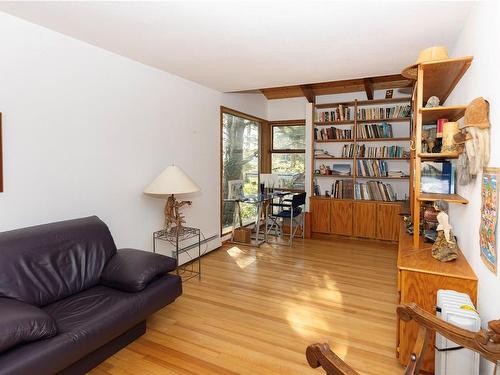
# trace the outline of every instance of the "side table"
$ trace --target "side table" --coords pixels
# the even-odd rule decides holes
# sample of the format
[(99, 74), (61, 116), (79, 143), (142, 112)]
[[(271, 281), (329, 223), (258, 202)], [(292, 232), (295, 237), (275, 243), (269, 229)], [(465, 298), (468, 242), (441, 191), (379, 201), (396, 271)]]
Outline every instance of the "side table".
[[(172, 253), (177, 260), (178, 264), (176, 271), (183, 279), (183, 281), (186, 281), (197, 276), (201, 280), (201, 232), (199, 228), (185, 227), (181, 227), (178, 231), (177, 227), (174, 227), (169, 230), (160, 230), (153, 233), (153, 252), (156, 253), (156, 242), (159, 241), (167, 242), (173, 246)], [(190, 260), (179, 266), (180, 255), (186, 253)], [(198, 247), (198, 256), (195, 260), (188, 251), (195, 248)], [(197, 238), (197, 242), (185, 244), (187, 240)]]

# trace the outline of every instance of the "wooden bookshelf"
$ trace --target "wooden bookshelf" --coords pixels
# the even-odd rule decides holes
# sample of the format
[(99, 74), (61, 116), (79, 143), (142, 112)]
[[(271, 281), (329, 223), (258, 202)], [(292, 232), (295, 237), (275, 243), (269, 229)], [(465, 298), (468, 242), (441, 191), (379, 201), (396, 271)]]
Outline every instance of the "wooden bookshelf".
[(361, 143), (364, 142), (392, 142), (409, 141), (412, 139), (408, 137), (391, 137), (389, 138), (357, 138), (356, 141)]
[(317, 126), (333, 126), (350, 125), (354, 125), (355, 121), (353, 120), (348, 120), (344, 121), (323, 121), (315, 122), (313, 123)]
[(398, 118), (393, 118), (373, 119), (358, 119), (356, 122), (360, 124), (369, 123), (388, 122), (386, 123), (399, 122), (406, 122), (410, 121), (411, 118), (409, 117), (402, 117)]
[[(316, 112), (326, 111), (330, 108), (335, 110), (339, 105), (350, 108), (350, 115), (351, 119), (343, 121), (313, 121), (313, 129), (320, 129), (323, 126), (342, 126), (349, 125), (353, 135), (353, 139), (338, 139), (314, 140), (314, 130), (312, 135), (313, 143), (312, 151), (313, 155), (312, 160), (312, 171), (316, 170), (318, 166), (317, 161), (332, 161), (339, 160), (352, 161), (352, 176), (326, 175), (319, 175), (311, 174), (311, 185), (314, 186), (314, 179), (318, 177), (322, 179), (326, 178), (337, 179), (352, 179), (355, 184), (357, 179), (361, 180), (400, 181), (409, 181), (410, 176), (397, 177), (389, 176), (361, 176), (357, 174), (358, 170), (357, 160), (381, 160), (405, 162), (409, 163), (410, 157), (358, 157), (356, 154), (356, 147), (358, 143), (361, 144), (372, 142), (376, 142), (385, 145), (389, 143), (402, 147), (401, 142), (409, 142), (411, 139), (411, 117), (405, 117), (374, 119), (358, 119), (358, 111), (359, 107), (366, 107), (370, 108), (379, 107), (385, 108), (397, 105), (411, 104), (411, 97), (368, 100), (359, 100), (317, 104), (313, 106), (313, 119), (317, 120)], [(358, 125), (365, 124), (374, 124), (383, 122), (392, 123), (397, 124), (398, 128), (404, 125), (408, 126), (408, 137), (374, 138), (358, 138)], [(338, 143), (353, 144), (355, 154), (351, 157), (345, 157), (315, 156), (314, 151), (316, 145), (330, 143)], [(409, 151), (409, 143), (407, 149)]]
[(422, 123), (425, 124), (438, 122), (436, 121), (441, 118), (446, 118), (450, 121), (457, 121), (464, 116), (466, 106), (444, 106), (446, 107), (422, 108), (421, 107), (420, 111), (422, 115)]
[[(410, 158), (408, 157), (357, 157), (358, 160), (397, 160), (405, 161), (406, 160), (410, 160)], [(347, 159), (351, 159), (353, 158), (349, 158)]]
[(316, 140), (313, 142), (320, 143), (336, 143), (341, 142), (350, 143), (354, 142), (354, 139), (327, 139), (325, 140)]
[(449, 59), (445, 60), (425, 63), (419, 65), (422, 71), (423, 84), (422, 101), (421, 105), (425, 104), (430, 96), (437, 96), (443, 104), (462, 77), (471, 65), (473, 58), (472, 56), (465, 56), (465, 57)]
[(447, 194), (425, 193), (420, 193), (418, 196), (418, 200), (421, 201), (432, 201), (443, 200), (452, 203), (465, 204), (469, 204), (468, 200), (464, 198), (457, 194)]
[(393, 177), (395, 176), (366, 176), (356, 175), (356, 178), (359, 179), (371, 179), (376, 180), (381, 179), (400, 180), (409, 179), (409, 176)]
[(320, 156), (316, 156), (315, 159), (318, 160), (351, 160), (354, 158), (350, 157), (336, 157)]
[[(443, 104), (470, 66), (473, 59), (472, 55), (463, 57), (425, 63), (418, 65), (417, 70), (417, 80), (413, 95), (414, 119), (415, 129), (414, 138), (415, 150), (412, 154), (413, 158), (411, 162), (415, 173), (414, 183), (411, 194), (412, 198), (412, 220), (415, 228), (420, 228), (421, 214), (420, 206), (422, 202), (430, 202), (438, 200), (443, 200), (450, 203), (467, 204), (467, 200), (457, 194), (435, 194), (421, 193), (421, 162), (428, 160), (440, 160), (453, 159), (459, 156), (454, 153), (421, 153), (422, 125), (430, 123), (434, 123), (440, 118), (446, 118), (450, 121), (456, 121), (464, 116), (466, 106), (460, 105), (429, 108), (423, 107), (430, 96), (437, 96)], [(420, 245), (420, 235), (417, 229), (413, 235), (413, 245), (417, 250)]]
[(430, 160), (447, 159), (457, 159), (459, 155), (458, 153), (419, 153), (418, 156), (422, 159)]

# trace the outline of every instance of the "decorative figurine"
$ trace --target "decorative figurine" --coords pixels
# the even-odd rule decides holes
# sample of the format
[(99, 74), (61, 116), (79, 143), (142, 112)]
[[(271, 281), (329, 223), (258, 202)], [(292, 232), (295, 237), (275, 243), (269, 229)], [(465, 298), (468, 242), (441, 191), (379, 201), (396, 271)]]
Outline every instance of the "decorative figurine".
[(458, 255), (458, 247), (454, 236), (451, 230), (452, 228), (449, 222), (449, 217), (447, 213), (448, 207), (448, 203), (441, 200), (439, 200), (434, 203), (434, 208), (438, 211), (437, 218), (438, 223), (437, 230), (437, 237), (432, 247), (432, 256), (440, 261), (445, 262), (456, 259)]
[(428, 100), (425, 106), (425, 108), (432, 108), (437, 107), (440, 105), (440, 101), (438, 97), (436, 96), (431, 96)]

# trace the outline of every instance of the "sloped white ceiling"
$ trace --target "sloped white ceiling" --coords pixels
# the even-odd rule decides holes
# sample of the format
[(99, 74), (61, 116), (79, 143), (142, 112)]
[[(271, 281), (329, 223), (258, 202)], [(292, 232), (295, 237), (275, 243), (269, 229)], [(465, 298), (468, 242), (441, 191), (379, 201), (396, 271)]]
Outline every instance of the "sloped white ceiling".
[(468, 15), (475, 4), (471, 2), (398, 2), (236, 1), (102, 2), (0, 2), (0, 10), (94, 45), (221, 91), (233, 91), (397, 73), (415, 60), (420, 49), (433, 45), (453, 46)]

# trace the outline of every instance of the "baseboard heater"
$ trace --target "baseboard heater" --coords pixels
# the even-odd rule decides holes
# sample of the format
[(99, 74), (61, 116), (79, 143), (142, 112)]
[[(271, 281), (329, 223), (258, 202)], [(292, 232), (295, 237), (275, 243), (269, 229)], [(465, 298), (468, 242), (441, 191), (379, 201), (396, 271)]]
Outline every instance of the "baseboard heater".
[[(452, 341), (447, 339), (440, 334), (436, 334), (435, 353), (435, 375), (479, 375), (479, 366), (480, 358), (479, 354), (458, 345)], [(461, 328), (476, 332), (480, 330), (481, 321), (479, 315), (475, 309), (469, 296), (466, 294), (450, 290), (438, 290), (437, 297), (437, 316), (449, 323)]]
[[(212, 236), (205, 238), (201, 240), (201, 256), (202, 256), (220, 247), (221, 245), (221, 240), (219, 235), (212, 235)], [(191, 261), (198, 257), (198, 241), (185, 247), (184, 252), (179, 255), (179, 259), (178, 262), (180, 266)]]

